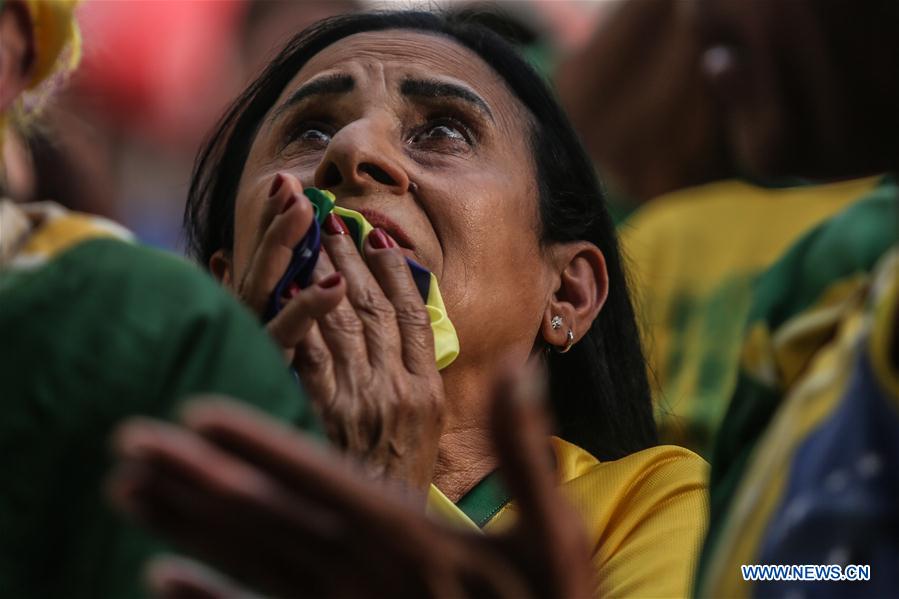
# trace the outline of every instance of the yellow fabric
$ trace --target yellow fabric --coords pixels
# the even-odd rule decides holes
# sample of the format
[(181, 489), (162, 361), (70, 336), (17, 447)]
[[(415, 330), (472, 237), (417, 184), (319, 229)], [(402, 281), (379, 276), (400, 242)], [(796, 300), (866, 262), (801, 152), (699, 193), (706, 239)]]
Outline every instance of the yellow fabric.
[(99, 238), (114, 238), (133, 242), (133, 236), (127, 229), (107, 219), (70, 211), (53, 202), (40, 202), (25, 204), (17, 204), (9, 200), (0, 200), (0, 237), (4, 238), (0, 246), (0, 268), (8, 267), (27, 268), (39, 266), (54, 256), (84, 241)]
[(32, 75), (27, 90), (35, 90), (30, 101), (31, 106), (26, 114), (20, 97), (7, 112), (0, 112), (0, 148), (9, 122), (16, 122), (20, 125), (28, 124), (30, 114), (38, 113), (48, 95), (36, 90), (44, 81), (54, 75), (64, 75), (74, 70), (80, 61), (81, 53), (81, 37), (74, 14), (74, 9), (81, 0), (23, 0), (28, 10), (34, 34), (35, 62)]
[[(73, 70), (80, 58), (80, 35), (74, 15), (74, 9), (80, 0), (24, 0), (31, 16), (34, 33), (35, 64), (29, 88), (35, 87), (54, 72), (63, 72)], [(64, 55), (66, 49), (68, 54)]]
[[(899, 397), (899, 376), (890, 361), (890, 342), (895, 331), (897, 296), (899, 289), (899, 249), (894, 249), (882, 259), (867, 286), (867, 293), (853, 295), (854, 302), (843, 303), (834, 337), (820, 349), (802, 374), (793, 384), (776, 416), (759, 442), (749, 467), (739, 484), (730, 511), (698, 594), (703, 597), (750, 597), (754, 586), (742, 580), (740, 565), (758, 563), (756, 557), (773, 515), (780, 503), (796, 452), (805, 439), (832, 414), (845, 392), (858, 353), (864, 346), (868, 349), (876, 376), (885, 388), (893, 390), (893, 399)], [(873, 309), (867, 308), (873, 296)], [(863, 346), (859, 341), (867, 336)]]
[[(596, 597), (686, 597), (690, 595), (694, 568), (706, 527), (708, 465), (699, 456), (683, 448), (670, 446), (653, 447), (611, 462), (601, 462), (579, 447), (553, 437), (552, 444), (556, 456), (560, 488), (563, 495), (582, 516), (591, 542), (598, 583)], [(516, 511), (514, 500), (496, 514), (485, 527), (487, 533), (497, 533), (514, 523)]]
[(451, 364), (459, 355), (460, 347), (457, 333), (449, 317), (437, 284), (436, 276), (431, 272), (431, 284), (428, 291), (426, 306), (434, 335), (435, 349), (435, 354), (437, 362), (437, 368), (441, 370)]
[(891, 269), (882, 275), (880, 285), (883, 290), (878, 290), (876, 282), (874, 294), (882, 297), (873, 310), (874, 323), (869, 341), (869, 350), (873, 369), (878, 380), (884, 388), (888, 390), (899, 408), (899, 375), (891, 359), (892, 345), (899, 324), (899, 274), (899, 250), (894, 250), (886, 260), (886, 268)]
[(635, 213), (620, 229), (623, 250), (628, 261), (658, 412), (658, 421), (663, 442), (679, 444), (704, 453), (724, 411), (735, 381), (754, 277), (772, 263), (803, 233), (872, 190), (880, 179), (873, 177), (824, 185), (769, 189), (738, 181), (725, 181), (683, 190), (657, 198)]
[(459, 508), (434, 485), (432, 484), (429, 489), (427, 500), (426, 511), (431, 518), (448, 526), (465, 531), (481, 534), (481, 529)]
[(772, 338), (764, 322), (755, 323), (749, 332), (741, 358), (741, 364), (744, 370), (758, 380), (786, 390), (790, 389), (806, 370), (808, 359), (819, 348), (826, 345), (833, 333), (834, 328), (846, 314), (863, 300), (870, 284), (869, 275), (861, 273), (833, 283), (814, 304), (779, 327)]

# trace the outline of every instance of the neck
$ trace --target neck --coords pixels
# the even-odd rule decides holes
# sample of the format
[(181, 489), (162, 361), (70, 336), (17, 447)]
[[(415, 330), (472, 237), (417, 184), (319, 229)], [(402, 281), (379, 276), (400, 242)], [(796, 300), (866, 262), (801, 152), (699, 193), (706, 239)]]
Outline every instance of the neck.
[(479, 482), (498, 466), (488, 428), (472, 428), (445, 431), (442, 435), (434, 475), (433, 482), (452, 502), (457, 502)]
[(452, 502), (457, 502), (480, 481), (498, 467), (490, 426), (491, 414), (491, 401), (496, 369), (484, 359), (466, 363), (461, 355), (459, 360), (441, 372), (447, 403), (444, 428), (440, 438), (437, 457), (432, 481)]

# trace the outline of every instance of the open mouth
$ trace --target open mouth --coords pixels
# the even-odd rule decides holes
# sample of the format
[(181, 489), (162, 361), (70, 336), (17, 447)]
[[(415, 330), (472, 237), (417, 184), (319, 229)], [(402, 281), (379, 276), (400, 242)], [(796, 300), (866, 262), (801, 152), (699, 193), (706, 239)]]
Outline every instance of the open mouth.
[(397, 243), (402, 249), (406, 250), (410, 253), (414, 253), (415, 245), (407, 233), (394, 221), (382, 213), (372, 210), (363, 208), (355, 210), (363, 215), (366, 219), (373, 227), (380, 228), (387, 232)]

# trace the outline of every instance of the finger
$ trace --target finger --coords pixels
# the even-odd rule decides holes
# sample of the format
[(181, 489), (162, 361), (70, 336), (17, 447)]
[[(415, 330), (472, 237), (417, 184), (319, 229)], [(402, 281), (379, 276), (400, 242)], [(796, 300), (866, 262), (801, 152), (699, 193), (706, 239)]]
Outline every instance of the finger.
[(504, 478), (523, 515), (522, 521), (542, 522), (551, 515), (558, 502), (552, 463), (552, 451), (548, 442), (550, 429), (544, 407), (546, 392), (545, 376), (541, 368), (532, 364), (509, 371), (500, 381), (495, 393), (491, 426)]
[[(465, 590), (464, 596), (472, 597), (502, 597), (535, 598), (535, 590), (527, 579), (532, 572), (522, 568), (510, 557), (515, 551), (509, 551), (503, 542), (509, 540), (507, 536), (487, 537), (453, 531), (458, 538), (460, 549), (456, 551), (458, 564), (457, 581)], [(463, 596), (461, 592), (445, 596)]]
[(414, 374), (426, 374), (435, 371), (435, 359), (434, 338), (427, 309), (413, 277), (406, 258), (397, 248), (397, 244), (385, 233), (379, 229), (375, 229), (366, 241), (366, 256), (369, 268), (393, 307), (401, 344), (403, 361), (407, 369)]
[(236, 495), (253, 496), (273, 494), (274, 490), (271, 481), (253, 469), (245, 467), (197, 436), (170, 424), (144, 417), (133, 417), (121, 424), (113, 433), (113, 449), (117, 456), (131, 463), (145, 464), (151, 460), (169, 465), (188, 478), (200, 481), (208, 487), (224, 492), (232, 492)]
[[(442, 534), (423, 515), (418, 514), (386, 487), (363, 481), (344, 462), (285, 426), (248, 407), (229, 402), (208, 400), (189, 404), (183, 418), (192, 427), (232, 455), (279, 481), (297, 477), (295, 484), (282, 486), (301, 490), (291, 494), (291, 498), (326, 506), (349, 524), (342, 529), (346, 535), (320, 550), (318, 545), (311, 546), (318, 554), (309, 558), (302, 553), (309, 543), (282, 553), (295, 556), (315, 571), (296, 574), (294, 580), (308, 577), (312, 582), (323, 581), (332, 585), (324, 589), (333, 590), (336, 576), (347, 589), (347, 596), (372, 595), (397, 596), (395, 590), (407, 588), (409, 579), (415, 578), (423, 555), (446, 554), (436, 542)], [(233, 552), (220, 555), (224, 543), (239, 548), (244, 560), (252, 559), (245, 547), (255, 547), (259, 539), (272, 537), (277, 547), (279, 534), (292, 534), (293, 526), (289, 521), (285, 531), (271, 532), (278, 519), (260, 530), (252, 509), (238, 507), (227, 524), (211, 519), (205, 535), (195, 535), (194, 543), (204, 543), (203, 550), (231, 564), (225, 571), (239, 573), (242, 581), (252, 573), (248, 568), (262, 568), (254, 561), (245, 565), (232, 565)], [(249, 535), (224, 538), (214, 527), (233, 530), (244, 522), (248, 529), (257, 531), (256, 544)], [(178, 530), (211, 517), (195, 510), (185, 513), (184, 523)], [(165, 485), (155, 480), (143, 486), (149, 495), (165, 493)], [(298, 471), (293, 466), (303, 462), (316, 466)], [(264, 551), (260, 559), (277, 563)], [(275, 476), (275, 472), (287, 472), (287, 477)], [(210, 505), (209, 500), (198, 505)]]
[(261, 596), (240, 587), (234, 582), (217, 572), (195, 561), (182, 557), (167, 555), (153, 558), (145, 568), (145, 579), (151, 592), (161, 599), (262, 599)]
[(393, 307), (360, 254), (355, 242), (340, 217), (331, 213), (325, 223), (326, 234), (322, 242), (335, 268), (343, 274), (347, 281), (347, 297), (363, 326), (368, 359), (371, 364), (381, 364), (387, 361), (391, 361), (401, 356), (401, 345)]
[[(293, 362), (305, 389), (316, 407), (322, 412), (328, 407), (326, 402), (331, 401), (337, 394), (337, 380), (335, 374), (335, 356), (322, 334), (318, 320), (310, 326), (306, 334), (295, 343)], [(364, 341), (358, 336), (332, 337), (331, 342), (341, 363), (351, 360), (357, 362), (357, 368), (366, 364)], [(342, 298), (335, 307), (318, 318), (322, 320), (333, 312), (340, 312), (339, 316), (332, 317), (340, 321), (347, 322), (358, 321), (346, 297), (346, 280), (341, 276)], [(337, 274), (323, 248), (312, 274), (313, 284), (320, 285)], [(333, 435), (339, 431), (331, 422), (325, 420), (329, 435), (340, 446), (345, 446)], [(334, 334), (334, 330), (329, 328), (329, 334)]]
[[(267, 591), (277, 587), (282, 591), (300, 580), (312, 580), (316, 574), (306, 569), (323, 572), (342, 555), (346, 558), (350, 527), (327, 503), (315, 505), (300, 497), (290, 496), (274, 484), (256, 485), (254, 479), (266, 478), (264, 474), (224, 453), (192, 433), (142, 419), (128, 423), (118, 434), (117, 444), (124, 461), (111, 478), (109, 488), (112, 501), (138, 520), (187, 550), (245, 581), (251, 581)], [(254, 547), (253, 552), (247, 554), (246, 547)]]
[(333, 435), (339, 432), (334, 423), (323, 417), (337, 393), (337, 381), (335, 377), (334, 359), (329, 348), (322, 336), (318, 323), (316, 321), (294, 349), (293, 363), (303, 387), (322, 420), (329, 438), (340, 447), (345, 447), (345, 443)]
[[(219, 493), (219, 476), (210, 485), (195, 476), (203, 464), (198, 462), (185, 468), (180, 462), (189, 451), (186, 445), (165, 447), (164, 439), (143, 440), (125, 453), (143, 461), (151, 473), (130, 486), (138, 488), (130, 494), (140, 519), (186, 548), (237, 577), (269, 590), (279, 577), (281, 555), (302, 561), (316, 572), (296, 573), (296, 568), (283, 570), (314, 580), (331, 580), (343, 571), (334, 571), (334, 564), (349, 567), (373, 588), (389, 587), (401, 568), (388, 557), (401, 557), (401, 565), (415, 561), (430, 523), (385, 488), (365, 483), (342, 462), (276, 422), (260, 420), (265, 426), (260, 430), (247, 429), (253, 443), (288, 441), (288, 452), (304, 444), (307, 449), (291, 457), (295, 461), (315, 462), (316, 468), (289, 472), (299, 478), (298, 492), (291, 493), (291, 506), (278, 502), (232, 501), (244, 494), (226, 490)], [(239, 439), (220, 435), (225, 423), (246, 427), (251, 420), (265, 417), (247, 408), (228, 403), (208, 401), (194, 404), (185, 412), (185, 419), (213, 437), (234, 456)], [(242, 450), (241, 455), (250, 455), (256, 469), (266, 475), (284, 468), (283, 449), (273, 458)], [(322, 530), (308, 530), (306, 522), (295, 523), (297, 505), (318, 508), (317, 520), (338, 519), (338, 524), (316, 523)], [(267, 549), (246, 556), (246, 547), (264, 543)], [(301, 515), (314, 512), (307, 508)]]
[(317, 537), (295, 527), (294, 522), (266, 505), (235, 502), (170, 469), (163, 463), (144, 464), (143, 477), (132, 482), (133, 491), (129, 501), (136, 507), (129, 512), (140, 522), (185, 551), (201, 559), (246, 585), (266, 593), (290, 596), (300, 584), (304, 588), (322, 586), (317, 578), (328, 571), (328, 565), (346, 557), (345, 543)]
[(299, 291), (267, 325), (268, 332), (282, 348), (290, 348), (292, 353), (293, 348), (304, 338), (316, 320), (334, 309), (345, 296), (346, 286), (340, 273), (333, 273), (309, 287)]
[(254, 240), (253, 247), (258, 247), (266, 231), (276, 216), (283, 212), (288, 202), (295, 192), (303, 192), (302, 184), (296, 176), (288, 172), (278, 172), (270, 179), (263, 182), (267, 195), (260, 221)]
[(314, 210), (311, 203), (297, 186), (296, 178), (291, 178), (281, 186), (273, 197), (269, 199), (269, 209), (279, 208), (280, 212), (272, 218), (270, 224), (264, 229), (245, 273), (239, 285), (239, 293), (245, 303), (257, 314), (261, 314), (264, 310), (270, 295), (287, 269), (293, 256), (293, 250), (307, 232), (314, 218)]
[(376, 514), (379, 520), (395, 518), (403, 521), (408, 515), (411, 504), (405, 497), (386, 486), (374, 487), (348, 462), (329, 452), (320, 445), (264, 414), (245, 405), (223, 399), (207, 400), (190, 402), (182, 413), (185, 424), (228, 452), (257, 467), (293, 493), (318, 501), (324, 501), (352, 517), (363, 519)]
[[(138, 469), (126, 468), (118, 473), (127, 484), (119, 488), (127, 492), (146, 478), (148, 470), (153, 473), (166, 472), (173, 478), (189, 481), (205, 493), (218, 496), (225, 503), (251, 506), (265, 505), (269, 511), (284, 510), (284, 517), (292, 519), (297, 529), (324, 538), (339, 528), (339, 524), (316, 507), (302, 504), (294, 497), (288, 497), (283, 488), (266, 473), (222, 450), (202, 437), (188, 430), (145, 418), (134, 418), (119, 427), (115, 434), (115, 449), (126, 465), (137, 465)], [(113, 493), (113, 498), (128, 501), (128, 495)], [(292, 509), (291, 505), (309, 510), (308, 514)]]
[[(364, 332), (364, 326), (348, 297), (349, 291), (349, 282), (346, 277), (346, 273), (340, 272), (344, 285), (344, 298), (331, 310), (317, 320), (321, 334), (318, 338), (311, 336), (308, 341), (301, 342), (302, 347), (297, 347), (298, 353), (309, 354), (313, 360), (326, 351), (330, 354), (339, 371), (335, 375), (344, 380), (354, 380), (365, 375), (368, 362), (368, 352)], [(313, 274), (313, 282), (319, 283), (337, 271), (324, 244)]]

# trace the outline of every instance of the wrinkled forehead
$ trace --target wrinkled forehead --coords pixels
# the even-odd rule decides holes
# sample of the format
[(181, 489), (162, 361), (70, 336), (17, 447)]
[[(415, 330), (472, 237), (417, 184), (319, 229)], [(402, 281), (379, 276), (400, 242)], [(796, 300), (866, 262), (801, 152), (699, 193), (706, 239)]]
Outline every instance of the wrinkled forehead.
[(332, 75), (351, 75), (359, 87), (371, 89), (375, 86), (384, 86), (387, 92), (396, 91), (404, 79), (436, 79), (468, 88), (484, 100), (498, 125), (510, 133), (521, 134), (523, 122), (528, 118), (528, 112), (497, 73), (473, 51), (444, 35), (400, 29), (358, 33), (342, 39), (325, 48), (309, 60), (286, 87), (277, 101), (275, 111), (299, 88), (311, 80)]

